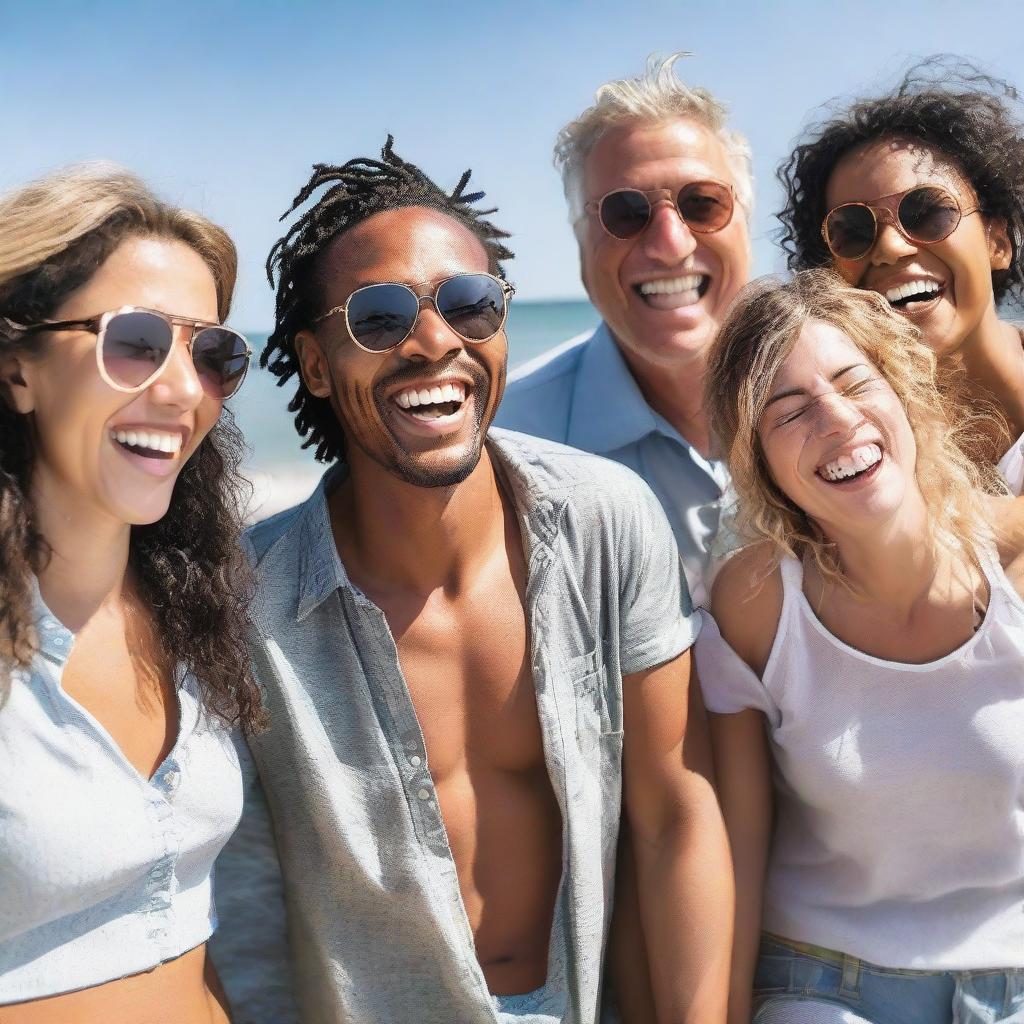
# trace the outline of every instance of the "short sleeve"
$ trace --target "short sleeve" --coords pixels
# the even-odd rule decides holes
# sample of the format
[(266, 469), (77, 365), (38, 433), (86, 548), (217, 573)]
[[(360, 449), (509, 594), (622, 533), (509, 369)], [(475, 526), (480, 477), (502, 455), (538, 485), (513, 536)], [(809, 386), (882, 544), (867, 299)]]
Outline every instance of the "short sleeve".
[(648, 486), (637, 478), (637, 488), (633, 495), (622, 496), (635, 502), (635, 512), (619, 550), (622, 600), (620, 615), (620, 662), (622, 675), (627, 675), (645, 670), (672, 660), (692, 646), (700, 629), (700, 620), (692, 607), (683, 567), (672, 530), (658, 500)]
[(706, 610), (699, 610), (702, 624), (695, 648), (695, 662), (705, 704), (708, 711), (721, 714), (732, 714), (750, 709), (763, 711), (773, 729), (780, 724), (781, 714), (759, 677), (736, 653), (721, 635), (714, 618)]

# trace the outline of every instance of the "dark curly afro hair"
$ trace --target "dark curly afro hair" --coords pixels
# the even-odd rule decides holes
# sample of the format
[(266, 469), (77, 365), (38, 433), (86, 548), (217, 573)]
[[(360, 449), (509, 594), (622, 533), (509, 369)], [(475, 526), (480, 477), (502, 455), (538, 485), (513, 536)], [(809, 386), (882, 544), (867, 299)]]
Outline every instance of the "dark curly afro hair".
[(858, 100), (829, 119), (812, 126), (777, 173), (786, 194), (786, 205), (777, 218), (782, 222), (779, 238), (791, 271), (830, 266), (832, 259), (820, 232), (827, 211), (826, 194), (829, 179), (838, 162), (849, 152), (878, 139), (897, 138), (918, 142), (938, 151), (964, 175), (977, 194), (984, 215), (1005, 220), (1013, 251), (1009, 269), (992, 272), (995, 300), (1024, 301), (1024, 126), (1020, 114), (1020, 97), (1016, 89), (968, 61), (940, 54), (912, 66), (895, 90), (881, 97)]

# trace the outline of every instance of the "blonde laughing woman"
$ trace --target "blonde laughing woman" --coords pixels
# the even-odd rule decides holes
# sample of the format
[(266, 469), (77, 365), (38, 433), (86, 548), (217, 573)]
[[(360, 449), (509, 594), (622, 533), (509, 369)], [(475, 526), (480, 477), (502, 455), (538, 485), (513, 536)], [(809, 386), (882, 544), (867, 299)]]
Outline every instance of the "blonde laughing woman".
[(716, 769), (737, 872), (737, 914), (730, 1022), (845, 1022), (849, 1024), (975, 1024), (1024, 1020), (1024, 511), (1019, 499), (1000, 497), (960, 448), (971, 426), (936, 380), (935, 356), (879, 294), (849, 287), (826, 271), (807, 271), (788, 283), (762, 279), (741, 293), (711, 355), (707, 392), (715, 431), (723, 444), (739, 499), (738, 528), (749, 543), (720, 572), (696, 654), (707, 706), (712, 713)]

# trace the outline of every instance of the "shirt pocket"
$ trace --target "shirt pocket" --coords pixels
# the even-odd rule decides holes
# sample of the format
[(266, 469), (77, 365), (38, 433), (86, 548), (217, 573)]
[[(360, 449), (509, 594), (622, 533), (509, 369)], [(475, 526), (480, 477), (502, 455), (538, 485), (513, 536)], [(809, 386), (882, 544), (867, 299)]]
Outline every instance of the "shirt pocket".
[(576, 708), (577, 737), (582, 751), (591, 750), (605, 739), (622, 736), (622, 712), (620, 695), (613, 690), (599, 647), (587, 654), (572, 658), (567, 669), (573, 684)]

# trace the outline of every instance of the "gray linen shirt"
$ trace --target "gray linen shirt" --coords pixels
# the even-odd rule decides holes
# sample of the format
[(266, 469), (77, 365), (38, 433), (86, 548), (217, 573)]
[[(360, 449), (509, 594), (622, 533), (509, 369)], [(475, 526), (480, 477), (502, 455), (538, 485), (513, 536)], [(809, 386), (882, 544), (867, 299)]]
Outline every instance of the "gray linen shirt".
[[(345, 470), (339, 466), (306, 502), (249, 530), (245, 544), (260, 579), (252, 612), (254, 669), (266, 692), (272, 726), (250, 742), (269, 804), (283, 876), (294, 983), (302, 1020), (311, 1024), (493, 1024), (499, 1019), (477, 958), (420, 731), (386, 618), (348, 579), (333, 542), (325, 495)], [(594, 1024), (600, 1012), (603, 955), (610, 913), (620, 811), (624, 676), (670, 661), (694, 643), (700, 622), (691, 609), (672, 532), (653, 493), (633, 472), (606, 460), (509, 431), (491, 430), (487, 447), (507, 481), (518, 512), (528, 570), (526, 605), (536, 699), (546, 761), (563, 822), (563, 874), (553, 931), (552, 965), (546, 998), (565, 1024)], [(245, 1001), (274, 977), (272, 925), (226, 909), (246, 903), (237, 893), (251, 891), (255, 851), (251, 824), (218, 865), (217, 883), (222, 922), (213, 953), (240, 1024), (259, 1019)], [(268, 903), (267, 891), (259, 890), (248, 902)]]

